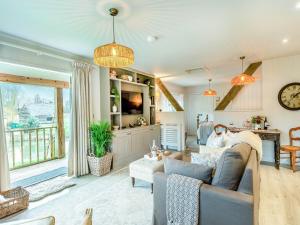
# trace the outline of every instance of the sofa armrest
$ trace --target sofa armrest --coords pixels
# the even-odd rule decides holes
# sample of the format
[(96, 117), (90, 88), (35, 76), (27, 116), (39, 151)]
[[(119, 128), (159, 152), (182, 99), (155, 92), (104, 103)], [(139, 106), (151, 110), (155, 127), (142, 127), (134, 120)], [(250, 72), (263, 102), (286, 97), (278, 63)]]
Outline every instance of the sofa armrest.
[(167, 221), (166, 208), (166, 195), (167, 179), (167, 175), (161, 172), (157, 172), (154, 174), (153, 189), (153, 225), (165, 225)]
[(254, 196), (234, 191), (224, 189), (209, 185), (203, 184), (201, 188), (200, 199), (200, 220), (202, 225), (241, 225), (239, 224), (248, 225), (255, 225), (258, 223), (254, 221), (254, 204), (253, 197)]

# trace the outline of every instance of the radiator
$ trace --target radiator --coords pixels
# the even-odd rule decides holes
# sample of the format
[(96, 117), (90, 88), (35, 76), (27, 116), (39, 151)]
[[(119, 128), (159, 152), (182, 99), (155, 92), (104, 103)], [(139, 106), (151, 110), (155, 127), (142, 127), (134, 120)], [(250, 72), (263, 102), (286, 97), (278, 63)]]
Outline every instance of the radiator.
[(164, 149), (169, 149), (181, 151), (181, 144), (182, 136), (181, 138), (182, 132), (181, 133), (182, 126), (179, 124), (161, 124), (161, 144)]

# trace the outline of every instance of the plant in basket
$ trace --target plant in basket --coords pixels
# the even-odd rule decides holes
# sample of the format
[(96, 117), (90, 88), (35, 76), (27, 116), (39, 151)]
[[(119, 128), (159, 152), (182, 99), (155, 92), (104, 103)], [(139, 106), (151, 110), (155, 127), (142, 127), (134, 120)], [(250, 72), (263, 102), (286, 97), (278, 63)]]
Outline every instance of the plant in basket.
[(91, 172), (91, 174), (98, 176), (101, 176), (110, 172), (111, 165), (112, 159), (112, 154), (110, 151), (110, 147), (112, 142), (113, 134), (111, 130), (111, 125), (106, 121), (101, 121), (99, 122), (93, 122), (90, 126), (89, 130), (90, 132), (91, 144), (92, 144), (90, 153), (88, 156), (88, 161)]

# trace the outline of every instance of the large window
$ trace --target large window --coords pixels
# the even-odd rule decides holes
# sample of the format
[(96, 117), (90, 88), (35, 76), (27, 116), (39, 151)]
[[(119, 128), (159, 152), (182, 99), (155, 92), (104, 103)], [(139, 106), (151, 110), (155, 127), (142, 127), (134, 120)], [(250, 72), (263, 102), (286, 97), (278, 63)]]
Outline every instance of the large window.
[[(164, 94), (160, 94), (161, 98), (160, 99), (160, 107), (161, 111), (166, 112), (174, 112), (176, 111), (172, 105), (169, 101), (165, 96)], [(179, 93), (171, 92), (173, 93), (171, 93), (181, 107), (184, 108), (184, 95)]]
[[(0, 84), (2, 95), (4, 118), (9, 159), (10, 168), (16, 168), (41, 162), (57, 158), (59, 157), (59, 150), (58, 139), (61, 137), (58, 135), (57, 118), (57, 107), (56, 88), (43, 86), (23, 84), (8, 83), (4, 82)], [(68, 140), (69, 134), (69, 115), (70, 111), (69, 90), (65, 89), (63, 92), (64, 123), (66, 140)]]

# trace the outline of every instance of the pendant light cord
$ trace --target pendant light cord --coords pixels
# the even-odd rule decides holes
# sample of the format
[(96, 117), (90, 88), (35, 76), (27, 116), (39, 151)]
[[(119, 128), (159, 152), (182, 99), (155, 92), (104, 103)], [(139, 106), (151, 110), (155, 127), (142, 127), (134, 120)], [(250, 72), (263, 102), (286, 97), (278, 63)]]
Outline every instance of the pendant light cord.
[(113, 16), (113, 43), (115, 43), (115, 24), (114, 17), (116, 16)]
[(242, 59), (242, 73), (244, 72), (244, 68), (243, 70), (244, 66), (244, 59)]

